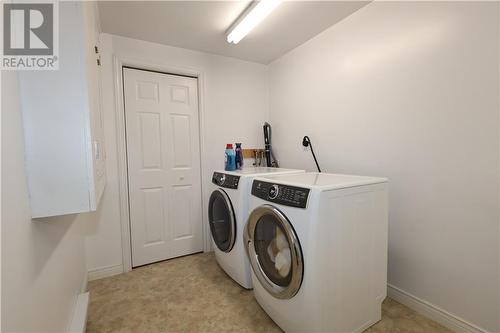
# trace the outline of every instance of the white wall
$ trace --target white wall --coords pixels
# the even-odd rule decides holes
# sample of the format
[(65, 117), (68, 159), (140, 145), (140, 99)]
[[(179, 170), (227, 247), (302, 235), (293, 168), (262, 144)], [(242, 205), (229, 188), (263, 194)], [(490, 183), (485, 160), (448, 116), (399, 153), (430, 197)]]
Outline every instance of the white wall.
[(302, 135), (310, 135), (323, 171), (382, 176), (388, 176), (390, 183), (389, 283), (489, 331), (498, 332), (499, 258), (499, 149), (498, 14), (497, 3), (438, 2), (373, 2), (270, 65), (270, 120), (274, 130), (274, 145), (279, 161), (291, 167), (315, 169), (312, 157), (301, 146)]
[(30, 331), (49, 332), (61, 332), (68, 330), (77, 294), (85, 287), (86, 273), (83, 225), (94, 217), (90, 214), (74, 215), (32, 220), (24, 168), (24, 140), (21, 117), (17, 73), (12, 71), (2, 71), (2, 120), (2, 171), (2, 210), (1, 214), (2, 232), (1, 244), (2, 248), (2, 308), (2, 332), (26, 332)]
[[(103, 94), (103, 107), (107, 161), (107, 183), (101, 206), (98, 212), (99, 218), (97, 222), (88, 225), (87, 251), (89, 270), (107, 269), (114, 271), (122, 265), (121, 238), (119, 207), (119, 193), (117, 175), (117, 153), (114, 84), (112, 54), (122, 57), (137, 59), (139, 62), (194, 69), (204, 73), (204, 103), (203, 107), (204, 129), (204, 142), (203, 149), (208, 159), (202, 174), (209, 180), (213, 170), (223, 168), (225, 143), (242, 142), (245, 148), (263, 147), (262, 126), (268, 119), (268, 100), (267, 67), (263, 65), (215, 55), (105, 34), (101, 38)], [(205, 192), (205, 198), (208, 199), (209, 193)], [(207, 211), (205, 206), (203, 212)]]

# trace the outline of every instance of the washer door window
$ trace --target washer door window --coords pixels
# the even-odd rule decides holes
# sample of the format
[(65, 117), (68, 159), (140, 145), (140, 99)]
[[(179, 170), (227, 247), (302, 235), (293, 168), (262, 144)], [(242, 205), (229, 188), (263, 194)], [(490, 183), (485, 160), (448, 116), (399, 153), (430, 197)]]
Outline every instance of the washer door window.
[(303, 276), (303, 260), (300, 245), (297, 237), (290, 223), (283, 213), (276, 208), (270, 205), (264, 205), (257, 208), (250, 214), (244, 236), (248, 254), (254, 273), (264, 288), (276, 298), (287, 299), (292, 297), (299, 291)]
[(234, 244), (236, 235), (236, 221), (233, 208), (230, 200), (227, 194), (222, 189), (217, 189), (211, 195), (209, 201), (209, 223), (212, 237), (218, 249), (225, 252), (229, 252), (232, 248)]

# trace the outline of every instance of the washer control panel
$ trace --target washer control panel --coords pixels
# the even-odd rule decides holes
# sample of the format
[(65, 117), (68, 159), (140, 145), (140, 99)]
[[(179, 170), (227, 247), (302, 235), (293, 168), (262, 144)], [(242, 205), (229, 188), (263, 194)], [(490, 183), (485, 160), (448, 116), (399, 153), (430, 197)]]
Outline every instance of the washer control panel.
[(253, 195), (262, 199), (268, 201), (283, 205), (301, 208), (306, 208), (307, 204), (308, 194), (309, 196), (310, 189), (286, 185), (269, 183), (269, 182), (254, 180), (252, 186), (252, 195)]
[(238, 176), (227, 174), (216, 172), (215, 171), (212, 177), (212, 183), (225, 188), (235, 189), (239, 188), (238, 187), (240, 176)]

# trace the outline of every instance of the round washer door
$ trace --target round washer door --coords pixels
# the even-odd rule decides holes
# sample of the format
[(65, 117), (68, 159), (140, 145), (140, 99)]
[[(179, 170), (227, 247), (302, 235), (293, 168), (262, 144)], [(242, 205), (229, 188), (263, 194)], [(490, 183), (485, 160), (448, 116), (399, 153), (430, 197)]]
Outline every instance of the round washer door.
[(227, 194), (222, 189), (213, 190), (209, 200), (209, 223), (212, 237), (218, 249), (224, 252), (230, 252), (235, 242), (236, 232), (236, 220), (232, 204)]
[(303, 277), (303, 259), (299, 241), (291, 224), (284, 214), (276, 208), (270, 205), (262, 205), (253, 210), (249, 217), (244, 235), (244, 239), (247, 251), (253, 271), (261, 284), (270, 294), (277, 298), (284, 299), (288, 299), (292, 297), (299, 291)]

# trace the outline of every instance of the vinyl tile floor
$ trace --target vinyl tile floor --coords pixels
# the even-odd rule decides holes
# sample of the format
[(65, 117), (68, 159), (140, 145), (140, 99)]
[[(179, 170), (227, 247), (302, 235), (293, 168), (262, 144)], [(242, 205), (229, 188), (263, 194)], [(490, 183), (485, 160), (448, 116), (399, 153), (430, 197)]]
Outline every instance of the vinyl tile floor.
[[(140, 267), (128, 273), (89, 282), (90, 302), (87, 325), (87, 332), (191, 332), (195, 333), (216, 332), (282, 332), (260, 307), (254, 299), (251, 291), (245, 290), (228, 277), (217, 264), (213, 253), (200, 253)], [(384, 301), (382, 320), (365, 332), (374, 333), (391, 332), (398, 333), (434, 333), (451, 331), (389, 298)]]

